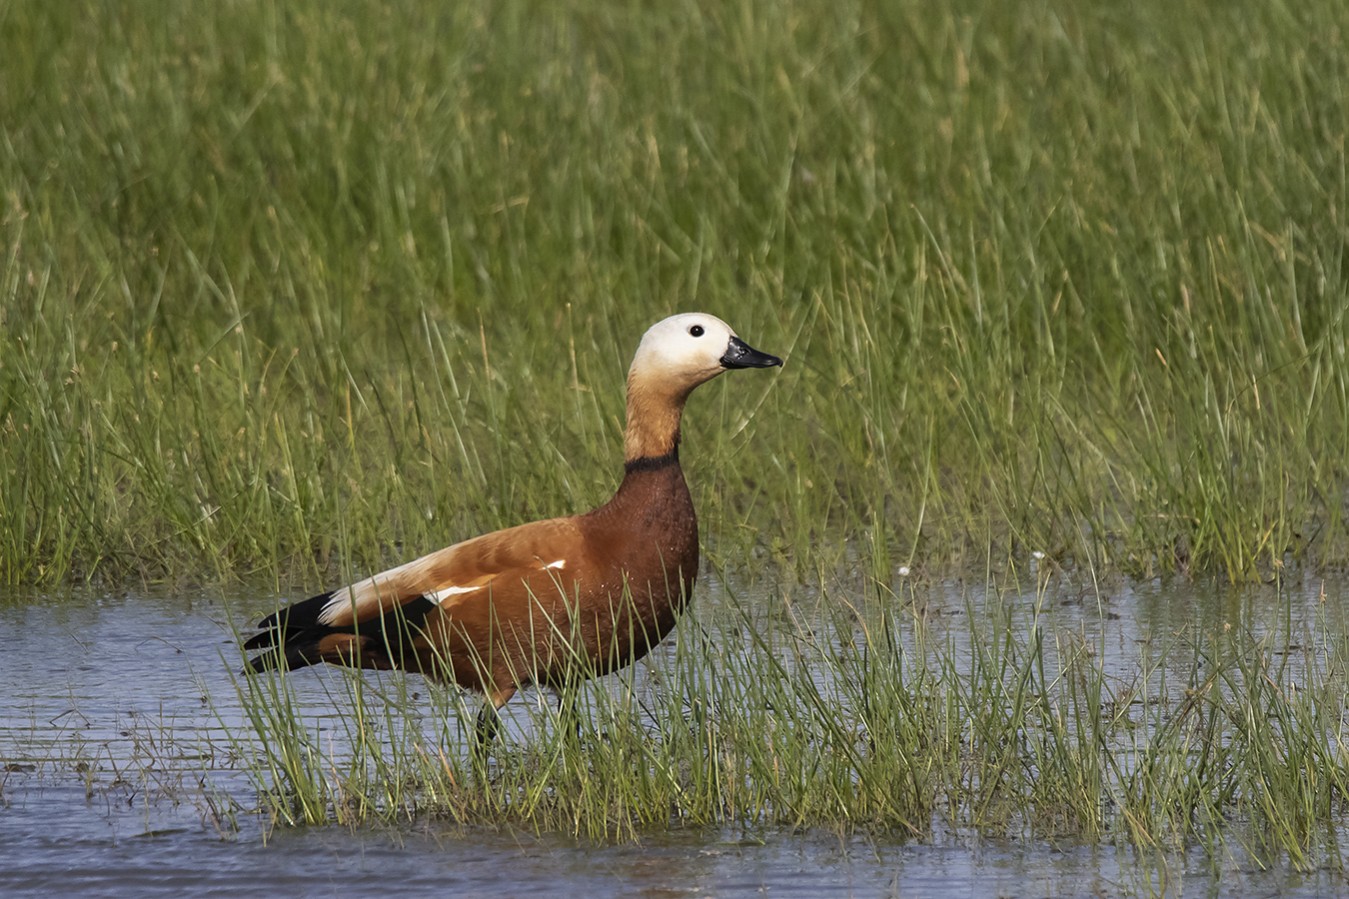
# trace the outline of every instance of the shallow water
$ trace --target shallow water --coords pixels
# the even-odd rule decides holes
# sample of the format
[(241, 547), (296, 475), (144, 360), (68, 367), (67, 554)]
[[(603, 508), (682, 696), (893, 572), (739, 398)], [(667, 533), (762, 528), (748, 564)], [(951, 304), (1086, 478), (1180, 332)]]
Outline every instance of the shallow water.
[[(685, 829), (645, 835), (639, 843), (600, 847), (561, 837), (421, 824), (396, 828), (310, 828), (265, 832), (257, 818), (236, 811), (256, 804), (252, 784), (238, 766), (228, 732), (243, 728), (232, 674), (239, 661), (232, 630), (277, 606), (275, 599), (148, 593), (134, 594), (0, 595), (0, 895), (208, 895), (257, 891), (306, 895), (359, 895), (377, 890), (402, 895), (876, 895), (970, 896), (1115, 895), (1160, 891), (1172, 894), (1326, 894), (1344, 892), (1343, 859), (1327, 858), (1320, 870), (1303, 875), (1277, 862), (1266, 871), (1246, 859), (1236, 838), (1224, 850), (1148, 857), (1110, 846), (988, 840), (938, 830), (922, 842), (876, 837), (842, 839), (828, 834)], [(1023, 622), (1036, 614), (1052, 635), (1072, 635), (1100, 648), (1106, 670), (1127, 675), (1150, 646), (1234, 626), (1277, 635), (1288, 648), (1313, 632), (1344, 638), (1349, 584), (1314, 582), (1282, 592), (1148, 583), (1096, 591), (1068, 587), (1024, 593), (947, 584), (902, 592), (935, 634), (956, 646), (976, 620)], [(307, 674), (294, 678), (300, 698), (321, 710), (327, 700), (321, 678)], [(765, 589), (765, 604), (810, 604), (779, 584)], [(706, 585), (698, 602), (715, 608), (723, 593), (715, 583)]]

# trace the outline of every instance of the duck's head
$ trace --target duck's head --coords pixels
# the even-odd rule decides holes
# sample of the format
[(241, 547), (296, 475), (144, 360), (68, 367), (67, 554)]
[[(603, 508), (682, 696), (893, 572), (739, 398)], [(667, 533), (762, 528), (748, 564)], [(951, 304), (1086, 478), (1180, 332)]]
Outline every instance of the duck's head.
[(684, 403), (692, 389), (729, 369), (782, 366), (782, 359), (754, 349), (738, 338), (727, 324), (714, 316), (702, 313), (684, 313), (662, 320), (648, 330), (641, 341), (628, 375), (628, 423), (625, 435), (625, 454), (629, 463), (645, 458), (675, 458), (678, 444), (680, 419)]
[(741, 340), (727, 324), (715, 316), (703, 313), (685, 313), (669, 317), (653, 325), (645, 334), (635, 355), (629, 375), (630, 382), (645, 381), (663, 384), (678, 394), (685, 395), (695, 387), (730, 369), (743, 368), (762, 368), (782, 365), (782, 359), (754, 349)]

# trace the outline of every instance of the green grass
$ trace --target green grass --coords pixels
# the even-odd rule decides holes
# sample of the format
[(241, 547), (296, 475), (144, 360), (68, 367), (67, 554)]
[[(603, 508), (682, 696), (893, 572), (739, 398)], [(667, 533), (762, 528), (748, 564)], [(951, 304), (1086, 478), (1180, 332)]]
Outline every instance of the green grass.
[[(702, 613), (666, 656), (643, 673), (592, 682), (570, 699), (575, 714), (562, 714), (553, 700), (518, 701), (512, 731), (487, 761), (469, 751), (475, 704), (411, 679), (330, 672), (330, 694), (317, 709), (296, 699), (293, 678), (249, 677), (236, 685), (252, 726), (237, 731), (237, 751), (258, 790), (262, 812), (285, 824), (397, 822), (432, 819), (459, 824), (570, 833), (594, 841), (627, 840), (673, 826), (733, 828), (755, 833), (810, 829), (928, 840), (943, 832), (1036, 842), (1102, 843), (1170, 855), (1196, 846), (1218, 858), (1239, 848), (1257, 863), (1306, 870), (1341, 864), (1334, 840), (1349, 799), (1349, 759), (1346, 755), (1346, 643), (1330, 619), (1278, 624), (1280, 613), (1245, 617), (1234, 627), (1207, 620), (1146, 638), (1140, 657), (1068, 627), (1049, 610), (1066, 590), (1043, 582), (1038, 593), (995, 587), (964, 616), (931, 618), (921, 591), (849, 606), (831, 593), (809, 603), (728, 601)], [(1288, 596), (1261, 595), (1262, 609), (1288, 609)]]
[(701, 308), (724, 316), (754, 345), (789, 357), (784, 371), (705, 388), (692, 401), (686, 455), (710, 545), (731, 561), (758, 547), (802, 572), (847, 565), (860, 551), (880, 576), (901, 563), (938, 575), (1042, 550), (1061, 563), (1143, 575), (1180, 569), (1238, 580), (1346, 563), (1346, 123), (1349, 119), (1348, 9), (1341, 3), (1050, 2), (872, 3), (476, 4), (407, 3), (9, 3), (0, 12), (0, 581), (355, 575), (482, 530), (597, 503), (617, 482), (623, 372), (643, 328), (671, 311)]
[[(42, 3), (0, 0), (0, 583), (187, 580), (331, 584), (487, 530), (600, 503), (618, 481), (625, 370), (642, 330), (671, 312), (699, 308), (725, 317), (752, 345), (788, 358), (781, 371), (731, 374), (692, 397), (684, 453), (711, 564), (749, 582), (796, 584), (817, 603), (700, 603), (653, 665), (581, 690), (578, 735), (551, 705), (515, 702), (529, 720), (486, 766), (462, 751), (477, 707), (455, 693), (413, 697), (416, 679), (332, 676), (330, 732), (320, 733), (284, 677), (239, 680), (247, 721), (229, 736), (266, 812), (290, 823), (436, 818), (615, 839), (674, 824), (861, 830), (928, 839), (937, 827), (981, 835), (1114, 842), (1148, 852), (1242, 840), (1259, 863), (1343, 864), (1335, 840), (1345, 818), (1345, 640), (1330, 624), (1312, 634), (1183, 628), (1121, 676), (1104, 668), (1103, 648), (1038, 614), (961, 630), (934, 626), (916, 600), (923, 585), (973, 571), (994, 581), (1069, 571), (1085, 580), (1178, 573), (1239, 583), (1349, 565), (1348, 479), (1349, 7), (1339, 0), (854, 2), (453, 4), (422, 2)], [(238, 797), (210, 795), (209, 814), (223, 830), (239, 819)]]

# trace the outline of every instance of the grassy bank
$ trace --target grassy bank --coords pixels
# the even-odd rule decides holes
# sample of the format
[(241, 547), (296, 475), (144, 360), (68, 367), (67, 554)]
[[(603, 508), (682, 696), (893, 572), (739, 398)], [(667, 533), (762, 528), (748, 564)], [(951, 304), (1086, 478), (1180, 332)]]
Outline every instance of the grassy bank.
[(864, 559), (884, 581), (899, 563), (936, 573), (1042, 551), (1062, 562), (1140, 574), (1186, 568), (1241, 581), (1290, 564), (1346, 563), (1346, 124), (1349, 120), (1349, 10), (1341, 3), (1048, 2), (664, 4), (267, 3), (8, 3), (0, 15), (0, 580), (354, 575), (474, 532), (596, 503), (617, 483), (623, 371), (642, 329), (668, 312), (698, 307), (724, 316), (752, 343), (789, 359), (774, 377), (712, 387), (693, 398), (685, 454), (711, 547), (725, 559), (774, 558), (807, 573)]

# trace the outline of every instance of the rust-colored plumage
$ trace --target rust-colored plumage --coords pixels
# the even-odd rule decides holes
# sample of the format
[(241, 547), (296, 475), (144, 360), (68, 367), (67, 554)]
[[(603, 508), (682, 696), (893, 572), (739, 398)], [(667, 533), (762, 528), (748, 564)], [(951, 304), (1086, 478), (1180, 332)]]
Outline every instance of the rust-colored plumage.
[(682, 314), (661, 321), (646, 333), (629, 372), (624, 480), (611, 500), (586, 514), (529, 523), (466, 540), (357, 583), (295, 603), (262, 621), (244, 649), (262, 651), (250, 663), (255, 670), (329, 662), (375, 669), (408, 669), (484, 692), (491, 715), (521, 688), (535, 684), (557, 688), (577, 674), (605, 674), (639, 659), (669, 633), (691, 595), (699, 559), (696, 516), (677, 455), (683, 405), (694, 388), (730, 368), (780, 366), (781, 360), (748, 347), (720, 320), (705, 314)]

